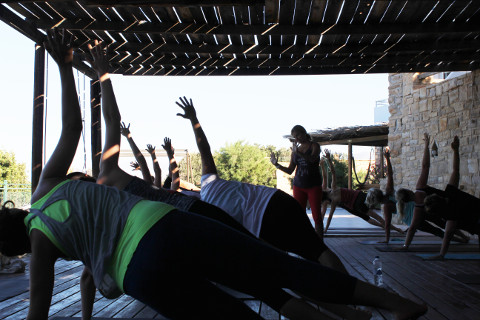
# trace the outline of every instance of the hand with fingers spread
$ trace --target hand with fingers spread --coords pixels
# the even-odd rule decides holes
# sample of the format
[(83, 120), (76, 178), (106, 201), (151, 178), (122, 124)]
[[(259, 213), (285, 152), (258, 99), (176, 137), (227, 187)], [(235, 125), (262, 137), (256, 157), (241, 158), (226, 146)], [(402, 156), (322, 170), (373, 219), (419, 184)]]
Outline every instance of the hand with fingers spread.
[(176, 102), (176, 103), (184, 112), (184, 114), (178, 113), (177, 112), (177, 116), (180, 116), (186, 119), (192, 120), (192, 119), (196, 118), (196, 113), (195, 109), (193, 105), (192, 99), (191, 98), (189, 102), (186, 97), (180, 97), (180, 102)]
[(71, 67), (73, 59), (72, 34), (65, 35), (65, 29), (59, 32), (57, 29), (48, 29), (46, 39), (44, 42), (44, 46), (49, 53), (51, 57), (55, 60), (59, 67)]
[(271, 152), (270, 160), (273, 165), (276, 166), (278, 165), (278, 159), (274, 152)]
[(426, 145), (428, 146), (430, 141), (430, 137), (428, 133), (424, 133), (424, 137), (423, 139)]
[(140, 166), (138, 162), (133, 161), (129, 163), (131, 164), (130, 165), (133, 169), (132, 171), (140, 170)]
[(156, 147), (151, 145), (152, 144), (147, 144), (147, 148), (146, 151), (149, 152), (150, 155), (155, 155), (155, 151)]
[(455, 151), (459, 149), (459, 140), (458, 136), (455, 136), (453, 142), (451, 144), (451, 148)]
[(171, 139), (167, 137), (165, 137), (164, 140), (164, 144), (162, 146), (167, 153), (167, 154), (169, 157), (174, 154), (174, 148), (173, 148), (171, 143)]
[(384, 153), (385, 158), (390, 159), (391, 155), (390, 150), (387, 148), (385, 148)]
[(328, 161), (331, 157), (331, 154), (329, 150), (328, 149), (324, 149), (325, 156), (327, 159)]
[(86, 60), (90, 63), (92, 67), (96, 72), (100, 80), (103, 81), (103, 76), (108, 75), (109, 64), (106, 51), (106, 47), (105, 43), (101, 41), (95, 40), (94, 45), (88, 44), (88, 48), (92, 57), (86, 57)]
[(129, 127), (130, 129), (130, 122), (127, 127), (127, 125), (122, 121), (120, 125), (120, 131), (122, 135), (128, 138), (130, 137), (130, 132)]

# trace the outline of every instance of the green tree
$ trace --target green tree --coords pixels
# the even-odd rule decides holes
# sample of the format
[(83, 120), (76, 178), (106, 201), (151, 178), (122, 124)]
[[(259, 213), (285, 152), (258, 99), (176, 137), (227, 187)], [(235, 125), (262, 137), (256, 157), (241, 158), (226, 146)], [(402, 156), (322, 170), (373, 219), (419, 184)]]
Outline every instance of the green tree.
[(266, 147), (247, 144), (242, 141), (239, 141), (222, 147), (214, 156), (219, 175), (224, 179), (272, 187), (276, 187), (276, 182), (275, 167), (271, 165), (269, 152)]
[(26, 165), (23, 163), (18, 163), (15, 158), (15, 153), (11, 152), (0, 150), (0, 178), (2, 183), (6, 180), (11, 184), (27, 184), (28, 182), (26, 171)]

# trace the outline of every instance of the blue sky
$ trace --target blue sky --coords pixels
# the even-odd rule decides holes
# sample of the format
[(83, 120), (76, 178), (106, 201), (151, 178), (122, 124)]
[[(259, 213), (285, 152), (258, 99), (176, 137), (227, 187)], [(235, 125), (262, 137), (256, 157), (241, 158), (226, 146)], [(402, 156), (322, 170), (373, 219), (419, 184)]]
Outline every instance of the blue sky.
[[(288, 141), (283, 138), (295, 124), (302, 124), (308, 131), (344, 126), (373, 124), (375, 101), (388, 98), (388, 74), (375, 74), (369, 75), (281, 76), (269, 77), (163, 77), (113, 76), (112, 79), (122, 117), (125, 122), (130, 122), (132, 135), (141, 149), (148, 143), (156, 145), (159, 149), (165, 136), (171, 137), (175, 149), (188, 149), (191, 153), (197, 150), (189, 122), (175, 115), (182, 110), (174, 104), (180, 96), (192, 97), (200, 121), (204, 128), (213, 150), (217, 150), (226, 144), (241, 140), (251, 143), (289, 147)], [(0, 86), (1, 102), (0, 149), (15, 152), (18, 160), (31, 166), (31, 142), (34, 48), (33, 42), (0, 21), (3, 47), (0, 51)], [(54, 150), (60, 130), (60, 92), (58, 70), (53, 60), (48, 58), (48, 67), (46, 158)], [(81, 106), (85, 106), (87, 167), (90, 167), (89, 104), (89, 79), (79, 73), (77, 79), (77, 89), (80, 93)], [(73, 168), (81, 170), (83, 166), (84, 145), (81, 140)], [(370, 148), (353, 147), (355, 159), (368, 158)], [(337, 147), (333, 151), (346, 152), (346, 147)], [(123, 140), (121, 149), (128, 149), (128, 144)], [(162, 167), (167, 165), (167, 159), (160, 161)]]

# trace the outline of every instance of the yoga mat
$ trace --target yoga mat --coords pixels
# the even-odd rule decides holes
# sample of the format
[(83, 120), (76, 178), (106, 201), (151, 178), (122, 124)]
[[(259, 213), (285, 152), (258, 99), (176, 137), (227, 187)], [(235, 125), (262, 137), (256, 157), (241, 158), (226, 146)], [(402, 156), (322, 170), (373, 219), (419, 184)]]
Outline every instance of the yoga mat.
[(467, 284), (480, 284), (480, 274), (448, 274), (448, 276), (454, 279), (464, 283)]
[[(439, 238), (438, 240), (413, 240), (411, 244), (412, 245), (441, 245), (443, 240)], [(378, 242), (383, 240), (384, 239), (380, 240), (365, 240), (357, 241), (362, 244), (375, 245), (382, 245)], [(389, 243), (389, 245), (401, 245), (403, 244), (405, 240), (403, 239), (391, 239)], [(464, 243), (452, 242), (451, 241), (450, 245), (465, 245)]]
[[(53, 317), (52, 320), (69, 320), (76, 319), (81, 320), (81, 317)], [(90, 319), (95, 320), (111, 320), (114, 318), (97, 317), (93, 317)], [(132, 318), (115, 318), (115, 320), (132, 320), (134, 319)], [(134, 320), (149, 320), (151, 319), (143, 318), (135, 318)]]
[(23, 273), (18, 273), (14, 274), (0, 274), (0, 281), (1, 285), (0, 296), (0, 301), (2, 301), (18, 295), (25, 292), (29, 291), (29, 278)]
[[(403, 251), (401, 246), (394, 245), (396, 246), (389, 245), (389, 246), (385, 245), (377, 246), (374, 248), (381, 252), (431, 252), (431, 253), (435, 252), (439, 252), (441, 245), (438, 245), (411, 245), (407, 251)], [(449, 249), (450, 252), (469, 252), (474, 253), (478, 251), (478, 246), (474, 245), (462, 245), (460, 246), (450, 246)]]
[[(480, 253), (447, 253), (444, 258), (446, 260), (480, 260)], [(414, 254), (425, 260), (432, 256), (438, 255), (438, 253), (424, 253), (420, 254)]]

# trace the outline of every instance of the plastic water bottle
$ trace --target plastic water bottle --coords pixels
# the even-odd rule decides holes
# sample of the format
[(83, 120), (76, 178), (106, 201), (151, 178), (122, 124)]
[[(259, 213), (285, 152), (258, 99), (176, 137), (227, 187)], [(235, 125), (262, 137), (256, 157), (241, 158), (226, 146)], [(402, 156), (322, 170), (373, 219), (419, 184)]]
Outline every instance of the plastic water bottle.
[(374, 284), (379, 287), (383, 287), (383, 279), (382, 262), (379, 256), (375, 256), (375, 257), (372, 263), (374, 263), (373, 264)]

